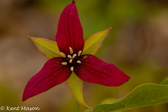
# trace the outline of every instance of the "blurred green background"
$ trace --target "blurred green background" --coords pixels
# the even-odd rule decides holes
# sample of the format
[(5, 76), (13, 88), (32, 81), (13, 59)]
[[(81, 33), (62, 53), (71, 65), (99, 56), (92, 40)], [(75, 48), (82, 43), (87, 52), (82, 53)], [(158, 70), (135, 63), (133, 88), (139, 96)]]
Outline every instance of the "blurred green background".
[[(89, 83), (85, 83), (84, 93), (86, 101), (91, 108), (100, 103), (107, 103), (112, 100), (121, 98), (128, 94), (133, 88), (140, 84), (147, 83), (159, 83), (168, 76), (168, 0), (76, 0), (79, 15), (83, 28), (85, 37), (109, 27), (112, 27), (112, 30), (104, 42), (103, 46), (96, 55), (103, 60), (114, 64), (131, 77), (130, 81), (119, 87), (107, 87)], [(43, 64), (48, 60), (44, 56), (40, 54), (27, 37), (28, 36), (42, 37), (54, 40), (57, 29), (58, 20), (61, 13), (65, 6), (71, 2), (71, 0), (0, 0), (0, 106), (36, 106), (40, 107), (40, 112), (77, 112), (76, 106), (76, 102), (70, 92), (65, 82), (64, 83), (51, 89), (49, 91), (22, 102), (22, 95), (25, 87), (29, 79), (42, 68)], [(135, 109), (123, 112), (168, 112), (168, 104), (159, 105)]]

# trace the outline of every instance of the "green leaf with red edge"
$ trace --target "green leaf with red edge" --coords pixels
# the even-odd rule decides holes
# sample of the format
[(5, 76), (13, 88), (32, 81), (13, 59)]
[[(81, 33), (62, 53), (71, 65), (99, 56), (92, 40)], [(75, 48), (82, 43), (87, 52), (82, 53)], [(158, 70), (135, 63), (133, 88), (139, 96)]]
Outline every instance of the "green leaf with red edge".
[(47, 57), (50, 58), (58, 57), (62, 57), (59, 50), (57, 43), (54, 41), (42, 38), (33, 37), (29, 37), (29, 38), (34, 44), (41, 53)]
[(82, 54), (93, 54), (94, 55), (102, 45), (103, 42), (106, 37), (109, 33), (111, 29), (111, 28), (111, 27), (104, 30), (91, 35), (90, 36), (86, 38), (84, 46), (84, 49)]
[(79, 103), (83, 106), (87, 108), (89, 108), (85, 101), (84, 102), (83, 91), (83, 82), (80, 78), (79, 79), (77, 75), (76, 77), (76, 75), (73, 71), (72, 73), (68, 80), (67, 81), (68, 86), (72, 93), (75, 98), (78, 102)]

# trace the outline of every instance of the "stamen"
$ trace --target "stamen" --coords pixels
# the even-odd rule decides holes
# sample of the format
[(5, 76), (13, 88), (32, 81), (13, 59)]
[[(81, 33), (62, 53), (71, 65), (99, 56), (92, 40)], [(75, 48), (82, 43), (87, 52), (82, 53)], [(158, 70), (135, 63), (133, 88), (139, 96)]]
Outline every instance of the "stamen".
[(73, 54), (73, 50), (71, 46), (70, 48), (69, 46), (70, 54)]
[(69, 63), (65, 62), (60, 63), (63, 65), (67, 65)]
[(83, 63), (79, 60), (76, 62), (79, 64)]
[(78, 52), (78, 56), (80, 56), (82, 52), (81, 50)]
[(69, 63), (72, 63), (73, 59), (71, 59), (70, 58)]
[(78, 55), (75, 54), (71, 57), (74, 58)]
[(61, 56), (65, 58), (67, 56), (62, 52), (60, 52)]
[(74, 69), (74, 68), (73, 65), (70, 69), (73, 73)]
[(68, 58), (72, 58), (72, 56), (70, 55), (68, 55)]

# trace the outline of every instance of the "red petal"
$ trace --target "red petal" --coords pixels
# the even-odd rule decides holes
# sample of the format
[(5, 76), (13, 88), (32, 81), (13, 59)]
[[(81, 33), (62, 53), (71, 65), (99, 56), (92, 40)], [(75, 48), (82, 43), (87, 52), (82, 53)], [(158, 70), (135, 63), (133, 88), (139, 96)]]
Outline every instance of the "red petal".
[(129, 77), (114, 65), (109, 63), (107, 63), (103, 61), (92, 55), (85, 55), (81, 57), (81, 64), (75, 68), (75, 73), (83, 80), (87, 82), (99, 84), (107, 86), (119, 86), (123, 84), (124, 83), (129, 80)]
[(55, 86), (65, 81), (66, 80), (67, 80), (71, 73), (69, 67), (65, 66), (64, 66), (60, 63), (64, 60), (61, 58), (53, 58), (51, 59), (45, 63), (44, 67), (35, 75), (31, 78), (25, 88), (23, 96), (23, 101), (24, 101), (29, 98), (36, 95), (46, 91)]
[(61, 15), (59, 20), (57, 32), (56, 36), (56, 40), (58, 44), (58, 46), (61, 52), (65, 52), (63, 53), (68, 54), (70, 53), (69, 48), (70, 46), (73, 50), (75, 54), (76, 53), (80, 50), (83, 50), (84, 44), (83, 31), (78, 15), (77, 9), (75, 3), (76, 2), (73, 2), (67, 6), (63, 11)]

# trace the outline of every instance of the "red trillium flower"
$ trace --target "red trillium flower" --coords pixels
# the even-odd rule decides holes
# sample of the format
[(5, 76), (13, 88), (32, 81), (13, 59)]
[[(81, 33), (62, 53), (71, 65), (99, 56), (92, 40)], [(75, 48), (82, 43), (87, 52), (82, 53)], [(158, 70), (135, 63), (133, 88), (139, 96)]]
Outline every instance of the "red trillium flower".
[(87, 37), (85, 42), (83, 36), (83, 31), (78, 15), (77, 9), (74, 1), (66, 7), (63, 11), (60, 17), (56, 37), (56, 41), (57, 42), (41, 38), (30, 37), (30, 38), (36, 46), (40, 52), (42, 52), (46, 57), (50, 58), (43, 67), (36, 75), (31, 78), (25, 88), (23, 96), (23, 101), (29, 98), (46, 91), (53, 87), (62, 83), (67, 80), (68, 85), (77, 101), (84, 106), (87, 107), (87, 106), (84, 100), (82, 91), (83, 87), (83, 81), (94, 83), (106, 86), (119, 86), (123, 84), (130, 79), (129, 77), (114, 65), (110, 63), (107, 63), (94, 56), (94, 55), (101, 46), (105, 38), (108, 34), (111, 29), (112, 28), (108, 28), (104, 30)]

